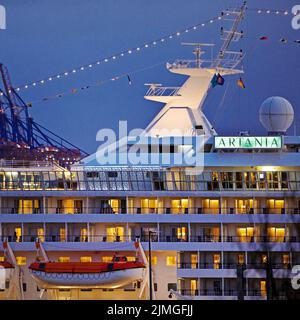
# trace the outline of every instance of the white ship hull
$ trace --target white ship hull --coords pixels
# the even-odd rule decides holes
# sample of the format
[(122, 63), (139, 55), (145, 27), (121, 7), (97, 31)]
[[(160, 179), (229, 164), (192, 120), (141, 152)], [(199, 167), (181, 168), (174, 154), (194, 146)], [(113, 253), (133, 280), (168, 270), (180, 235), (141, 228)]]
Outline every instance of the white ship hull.
[(33, 277), (41, 288), (47, 289), (56, 288), (80, 288), (84, 287), (95, 288), (117, 288), (121, 287), (138, 280), (142, 280), (144, 276), (144, 268), (136, 268), (132, 269), (120, 270), (110, 272), (96, 273), (88, 273), (84, 274), (76, 273), (73, 274), (69, 273), (47, 273), (39, 271), (32, 270), (31, 272)]

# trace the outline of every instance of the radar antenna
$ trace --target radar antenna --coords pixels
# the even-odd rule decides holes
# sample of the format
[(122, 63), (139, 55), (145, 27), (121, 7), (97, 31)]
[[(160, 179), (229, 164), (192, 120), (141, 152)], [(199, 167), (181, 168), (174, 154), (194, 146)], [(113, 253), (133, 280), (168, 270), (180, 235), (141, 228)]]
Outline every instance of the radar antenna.
[(199, 42), (193, 43), (183, 42), (182, 45), (187, 46), (194, 46), (193, 54), (196, 56), (196, 67), (199, 68), (200, 68), (201, 64), (201, 55), (205, 53), (205, 51), (203, 51), (202, 52), (201, 47), (213, 47), (214, 45), (215, 44), (207, 43), (197, 43)]

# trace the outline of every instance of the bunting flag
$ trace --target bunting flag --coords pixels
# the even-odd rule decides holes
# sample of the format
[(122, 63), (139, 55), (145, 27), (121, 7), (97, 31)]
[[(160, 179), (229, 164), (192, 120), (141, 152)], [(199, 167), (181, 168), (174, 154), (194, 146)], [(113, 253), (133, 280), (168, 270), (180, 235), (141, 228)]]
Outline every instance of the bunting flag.
[(148, 49), (157, 47), (160, 45), (168, 43), (191, 32), (194, 32), (201, 29), (206, 28), (212, 24), (218, 22), (223, 19), (227, 16), (229, 16), (229, 13), (224, 14), (222, 11), (221, 13), (197, 24), (191, 25), (185, 28), (163, 36), (157, 39), (154, 39), (151, 41), (140, 43), (139, 46), (127, 48), (122, 51), (112, 54), (106, 57), (99, 58), (98, 60), (91, 62), (87, 64), (77, 66), (72, 69), (65, 70), (57, 74), (49, 75), (41, 79), (24, 84), (16, 87), (16, 91), (19, 91), (30, 88), (36, 88), (42, 85), (46, 85), (47, 83), (51, 82), (84, 72), (102, 64), (106, 64), (110, 62), (115, 61), (129, 55), (138, 54)]
[(264, 40), (262, 41), (268, 40), (268, 37), (267, 36), (264, 36), (260, 37), (260, 40)]
[(212, 88), (213, 88), (218, 85), (224, 86), (223, 85), (225, 81), (225, 80), (220, 74), (219, 72), (218, 74), (214, 74), (213, 79), (212, 77), (211, 84)]
[(296, 40), (293, 42), (300, 44), (300, 40)]
[(127, 77), (129, 85), (131, 85), (132, 84), (130, 76), (127, 74)]
[(221, 73), (218, 73), (217, 78), (217, 84), (223, 86), (223, 85), (225, 81), (225, 79), (219, 74)]
[(242, 79), (243, 78), (239, 78), (237, 81), (237, 84), (240, 88), (245, 89), (246, 87)]
[(213, 88), (218, 84), (217, 81), (217, 76), (215, 73), (211, 81), (211, 83), (212, 88)]
[(282, 38), (278, 41), (282, 43), (287, 43), (289, 41), (287, 39), (283, 38)]

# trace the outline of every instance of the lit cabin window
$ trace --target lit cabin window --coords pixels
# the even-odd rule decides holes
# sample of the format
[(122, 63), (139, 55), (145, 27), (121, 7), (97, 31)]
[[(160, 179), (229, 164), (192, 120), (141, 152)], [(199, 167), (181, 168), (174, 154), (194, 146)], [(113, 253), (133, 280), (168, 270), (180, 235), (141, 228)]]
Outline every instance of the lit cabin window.
[(4, 262), (5, 261), (5, 257), (4, 256), (0, 256), (0, 262)]
[(88, 256), (84, 256), (80, 257), (80, 262), (92, 262), (92, 257)]
[(167, 256), (166, 261), (166, 265), (169, 266), (176, 266), (176, 256)]
[(151, 259), (152, 265), (157, 265), (157, 256), (152, 256)]
[(26, 265), (26, 257), (17, 256), (16, 259), (17, 265)]
[(58, 262), (70, 262), (70, 257), (59, 257), (58, 260)]
[(289, 257), (290, 259), (289, 254), (283, 254), (282, 257), (283, 264), (285, 265), (289, 264), (289, 259), (290, 261)]
[[(157, 264), (157, 256), (152, 256), (151, 258), (151, 262), (152, 266)], [(148, 256), (147, 259), (149, 262)]]

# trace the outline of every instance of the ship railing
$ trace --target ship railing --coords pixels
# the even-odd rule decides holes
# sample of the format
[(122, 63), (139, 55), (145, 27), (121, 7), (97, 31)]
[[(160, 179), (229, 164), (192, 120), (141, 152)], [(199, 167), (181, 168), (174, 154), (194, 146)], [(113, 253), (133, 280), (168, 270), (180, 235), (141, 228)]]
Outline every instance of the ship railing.
[[(199, 263), (195, 262), (181, 262), (177, 264), (178, 269), (237, 269), (238, 266), (241, 266), (241, 264), (235, 263), (226, 263), (228, 262), (223, 263), (203, 262)], [(265, 270), (266, 268), (266, 264), (264, 263), (248, 263), (244, 265), (246, 270), (247, 269), (261, 269)], [(271, 265), (273, 269), (285, 269), (290, 270), (293, 266), (289, 263), (272, 263)]]
[(0, 209), (0, 214), (78, 214), (300, 214), (300, 208), (297, 207), (293, 208), (246, 208), (224, 207), (214, 208), (192, 207), (173, 207), (169, 206), (157, 207), (127, 206), (113, 206), (106, 204), (95, 206), (85, 206), (83, 202), (82, 202), (81, 206), (76, 207), (72, 206), (47, 206), (44, 208), (41, 206), (34, 207), (2, 206)]
[(167, 63), (167, 67), (169, 70), (176, 69), (195, 68), (199, 68), (199, 64), (200, 65), (203, 67), (209, 67), (212, 63), (215, 60), (209, 59), (201, 59), (200, 61), (196, 60), (178, 59), (171, 63)]
[(53, 161), (49, 161), (31, 160), (10, 160), (0, 159), (0, 168), (21, 168), (43, 167), (53, 167), (54, 163)]
[(181, 87), (175, 87), (165, 86), (163, 87), (159, 85), (150, 85), (146, 93), (146, 96), (175, 96), (179, 95), (178, 92), (180, 88)]
[[(37, 237), (43, 242), (49, 242), (134, 242), (137, 238), (144, 242), (149, 242), (149, 236), (141, 234), (135, 235), (119, 235), (97, 234), (98, 235), (78, 234), (69, 235), (53, 234), (50, 235), (26, 234), (19, 235), (11, 233), (13, 234), (6, 234), (1, 236), (2, 242), (6, 236), (9, 242), (34, 242)], [(223, 242), (249, 243), (253, 242), (258, 243), (270, 242), (271, 243), (300, 243), (300, 237), (296, 236), (280, 236), (276, 237), (262, 236), (251, 237), (227, 236), (223, 238)], [(209, 243), (207, 242), (221, 243), (222, 240), (221, 236), (207, 235), (209, 236), (177, 236), (158, 234), (153, 234), (151, 237), (151, 241), (156, 242), (167, 242), (171, 243), (188, 242), (198, 242)]]

